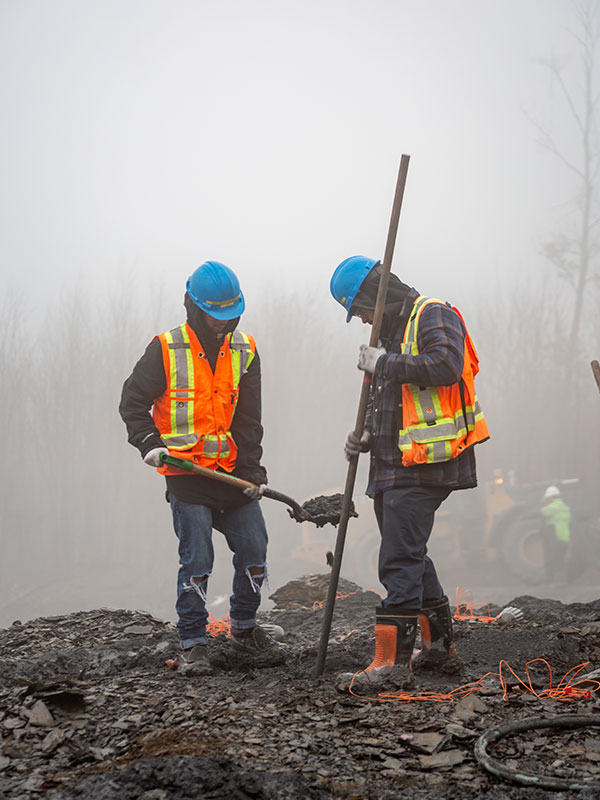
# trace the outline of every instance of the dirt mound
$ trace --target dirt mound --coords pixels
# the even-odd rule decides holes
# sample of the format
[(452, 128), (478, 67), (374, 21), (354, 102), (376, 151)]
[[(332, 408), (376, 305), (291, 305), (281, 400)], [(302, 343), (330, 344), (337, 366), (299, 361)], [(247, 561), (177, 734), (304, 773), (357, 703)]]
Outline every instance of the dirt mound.
[(89, 776), (73, 787), (60, 791), (53, 791), (48, 794), (49, 800), (75, 800), (79, 798), (93, 798), (97, 800), (122, 800), (125, 796), (129, 800), (187, 800), (191, 797), (201, 797), (205, 800), (219, 800), (224, 797), (233, 800), (286, 800), (290, 797), (322, 798), (324, 793), (298, 775), (257, 772), (238, 765), (228, 759), (217, 757), (208, 758), (177, 756), (147, 759), (135, 762), (132, 766), (100, 775)]
[[(390, 800), (402, 794), (416, 798), (534, 798), (557, 796), (537, 788), (518, 787), (485, 771), (475, 759), (473, 747), (481, 734), (492, 727), (534, 716), (599, 713), (596, 685), (590, 674), (588, 698), (580, 691), (563, 702), (543, 692), (578, 665), (588, 662), (579, 676), (600, 666), (600, 601), (566, 605), (529, 596), (516, 597), (510, 604), (524, 610), (524, 620), (510, 623), (456, 622), (456, 641), (463, 665), (460, 674), (417, 672), (415, 693), (435, 692), (442, 701), (354, 696), (339, 689), (339, 674), (363, 669), (372, 658), (374, 611), (380, 596), (347, 581), (340, 582), (323, 677), (314, 675), (329, 575), (313, 575), (294, 581), (272, 593), (277, 608), (260, 618), (284, 627), (285, 664), (261, 669), (232, 652), (226, 631), (209, 641), (212, 676), (188, 677), (164, 665), (180, 651), (175, 626), (141, 612), (103, 609), (35, 620), (0, 631), (0, 800), (48, 797), (54, 800), (82, 797), (159, 800), (198, 795), (213, 798), (362, 798)], [(596, 727), (569, 732), (520, 734), (497, 743), (495, 755), (514, 767), (600, 782), (600, 749)], [(458, 687), (483, 678), (476, 691), (467, 696)]]

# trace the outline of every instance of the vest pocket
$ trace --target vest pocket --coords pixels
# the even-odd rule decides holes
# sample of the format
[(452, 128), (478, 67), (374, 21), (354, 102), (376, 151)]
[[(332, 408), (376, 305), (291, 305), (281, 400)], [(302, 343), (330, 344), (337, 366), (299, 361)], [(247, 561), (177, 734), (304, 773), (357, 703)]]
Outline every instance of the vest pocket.
[(169, 436), (162, 435), (162, 439), (167, 447), (174, 450), (181, 451), (189, 450), (195, 446), (199, 438), (197, 434), (193, 433), (187, 434), (176, 434)]
[(425, 423), (413, 426), (399, 432), (399, 447), (403, 454), (403, 462), (406, 467), (412, 464), (441, 463), (453, 459), (457, 440), (464, 438), (466, 433), (462, 416), (459, 416), (456, 420), (449, 418), (441, 418), (433, 425)]

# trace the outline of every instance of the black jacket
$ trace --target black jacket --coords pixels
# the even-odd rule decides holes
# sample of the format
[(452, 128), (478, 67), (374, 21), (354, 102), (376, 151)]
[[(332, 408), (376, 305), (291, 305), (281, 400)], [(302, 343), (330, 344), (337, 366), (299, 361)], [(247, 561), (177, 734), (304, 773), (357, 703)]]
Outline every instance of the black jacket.
[[(123, 386), (119, 412), (127, 427), (129, 442), (139, 450), (142, 458), (151, 450), (164, 445), (150, 412), (155, 399), (165, 393), (167, 385), (160, 342), (156, 336), (150, 343)], [(259, 355), (257, 351), (254, 358), (240, 381), (238, 402), (231, 425), (231, 432), (238, 449), (236, 466), (232, 474), (257, 484), (267, 483), (266, 470), (261, 466), (263, 429), (261, 422), (261, 371)], [(166, 476), (167, 492), (185, 502), (205, 505), (218, 510), (237, 507), (251, 501), (240, 490), (202, 476), (186, 475)], [(188, 310), (188, 322), (200, 340), (213, 371), (221, 342), (202, 323), (202, 317), (186, 302)], [(237, 319), (230, 329), (236, 328)]]

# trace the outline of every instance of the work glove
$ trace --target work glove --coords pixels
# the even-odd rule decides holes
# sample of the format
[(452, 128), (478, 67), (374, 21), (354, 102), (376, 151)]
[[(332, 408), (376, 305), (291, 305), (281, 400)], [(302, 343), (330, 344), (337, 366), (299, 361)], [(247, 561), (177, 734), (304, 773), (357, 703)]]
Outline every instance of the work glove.
[(495, 618), (499, 622), (506, 624), (516, 621), (524, 621), (524, 614), (522, 610), (516, 607), (508, 606), (501, 611)]
[(360, 453), (368, 452), (371, 446), (372, 434), (368, 431), (364, 431), (359, 440), (356, 436), (353, 430), (348, 435), (344, 447), (345, 458), (350, 462), (352, 458)]
[(366, 372), (373, 374), (375, 370), (376, 364), (379, 358), (386, 353), (385, 348), (379, 348), (365, 345), (361, 345), (360, 348), (358, 364), (358, 368)]
[(259, 500), (263, 495), (266, 488), (266, 484), (261, 484), (257, 486), (248, 487), (242, 491), (245, 495), (253, 500)]
[(144, 463), (152, 467), (156, 468), (162, 466), (162, 462), (160, 459), (161, 454), (169, 455), (169, 450), (165, 447), (158, 447), (149, 451), (143, 458)]

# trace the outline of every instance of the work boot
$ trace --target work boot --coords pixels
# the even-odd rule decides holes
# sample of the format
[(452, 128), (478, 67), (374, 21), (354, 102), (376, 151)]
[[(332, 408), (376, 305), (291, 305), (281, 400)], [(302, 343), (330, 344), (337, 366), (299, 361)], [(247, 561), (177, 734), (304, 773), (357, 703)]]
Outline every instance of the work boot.
[(414, 656), (412, 662), (414, 668), (421, 668), (440, 669), (445, 672), (457, 672), (460, 667), (460, 662), (453, 640), (452, 616), (447, 596), (443, 596), (440, 600), (425, 603), (418, 616), (418, 622), (421, 632), (421, 649)]
[[(371, 664), (355, 676), (352, 685), (363, 693), (365, 689), (371, 691), (380, 691), (384, 689), (391, 691), (411, 688), (414, 683), (411, 667), (411, 660), (417, 632), (417, 612), (394, 607), (381, 607), (376, 609), (375, 640), (375, 655)], [(344, 674), (342, 688), (348, 677)]]
[(206, 644), (197, 644), (190, 648), (183, 649), (181, 657), (179, 661), (179, 671), (182, 675), (197, 676), (212, 674), (212, 668), (208, 656), (208, 649)]
[(257, 625), (248, 629), (240, 629), (232, 628), (231, 645), (233, 651), (251, 666), (260, 667), (276, 666), (285, 662), (285, 650), (267, 632), (263, 627)]

